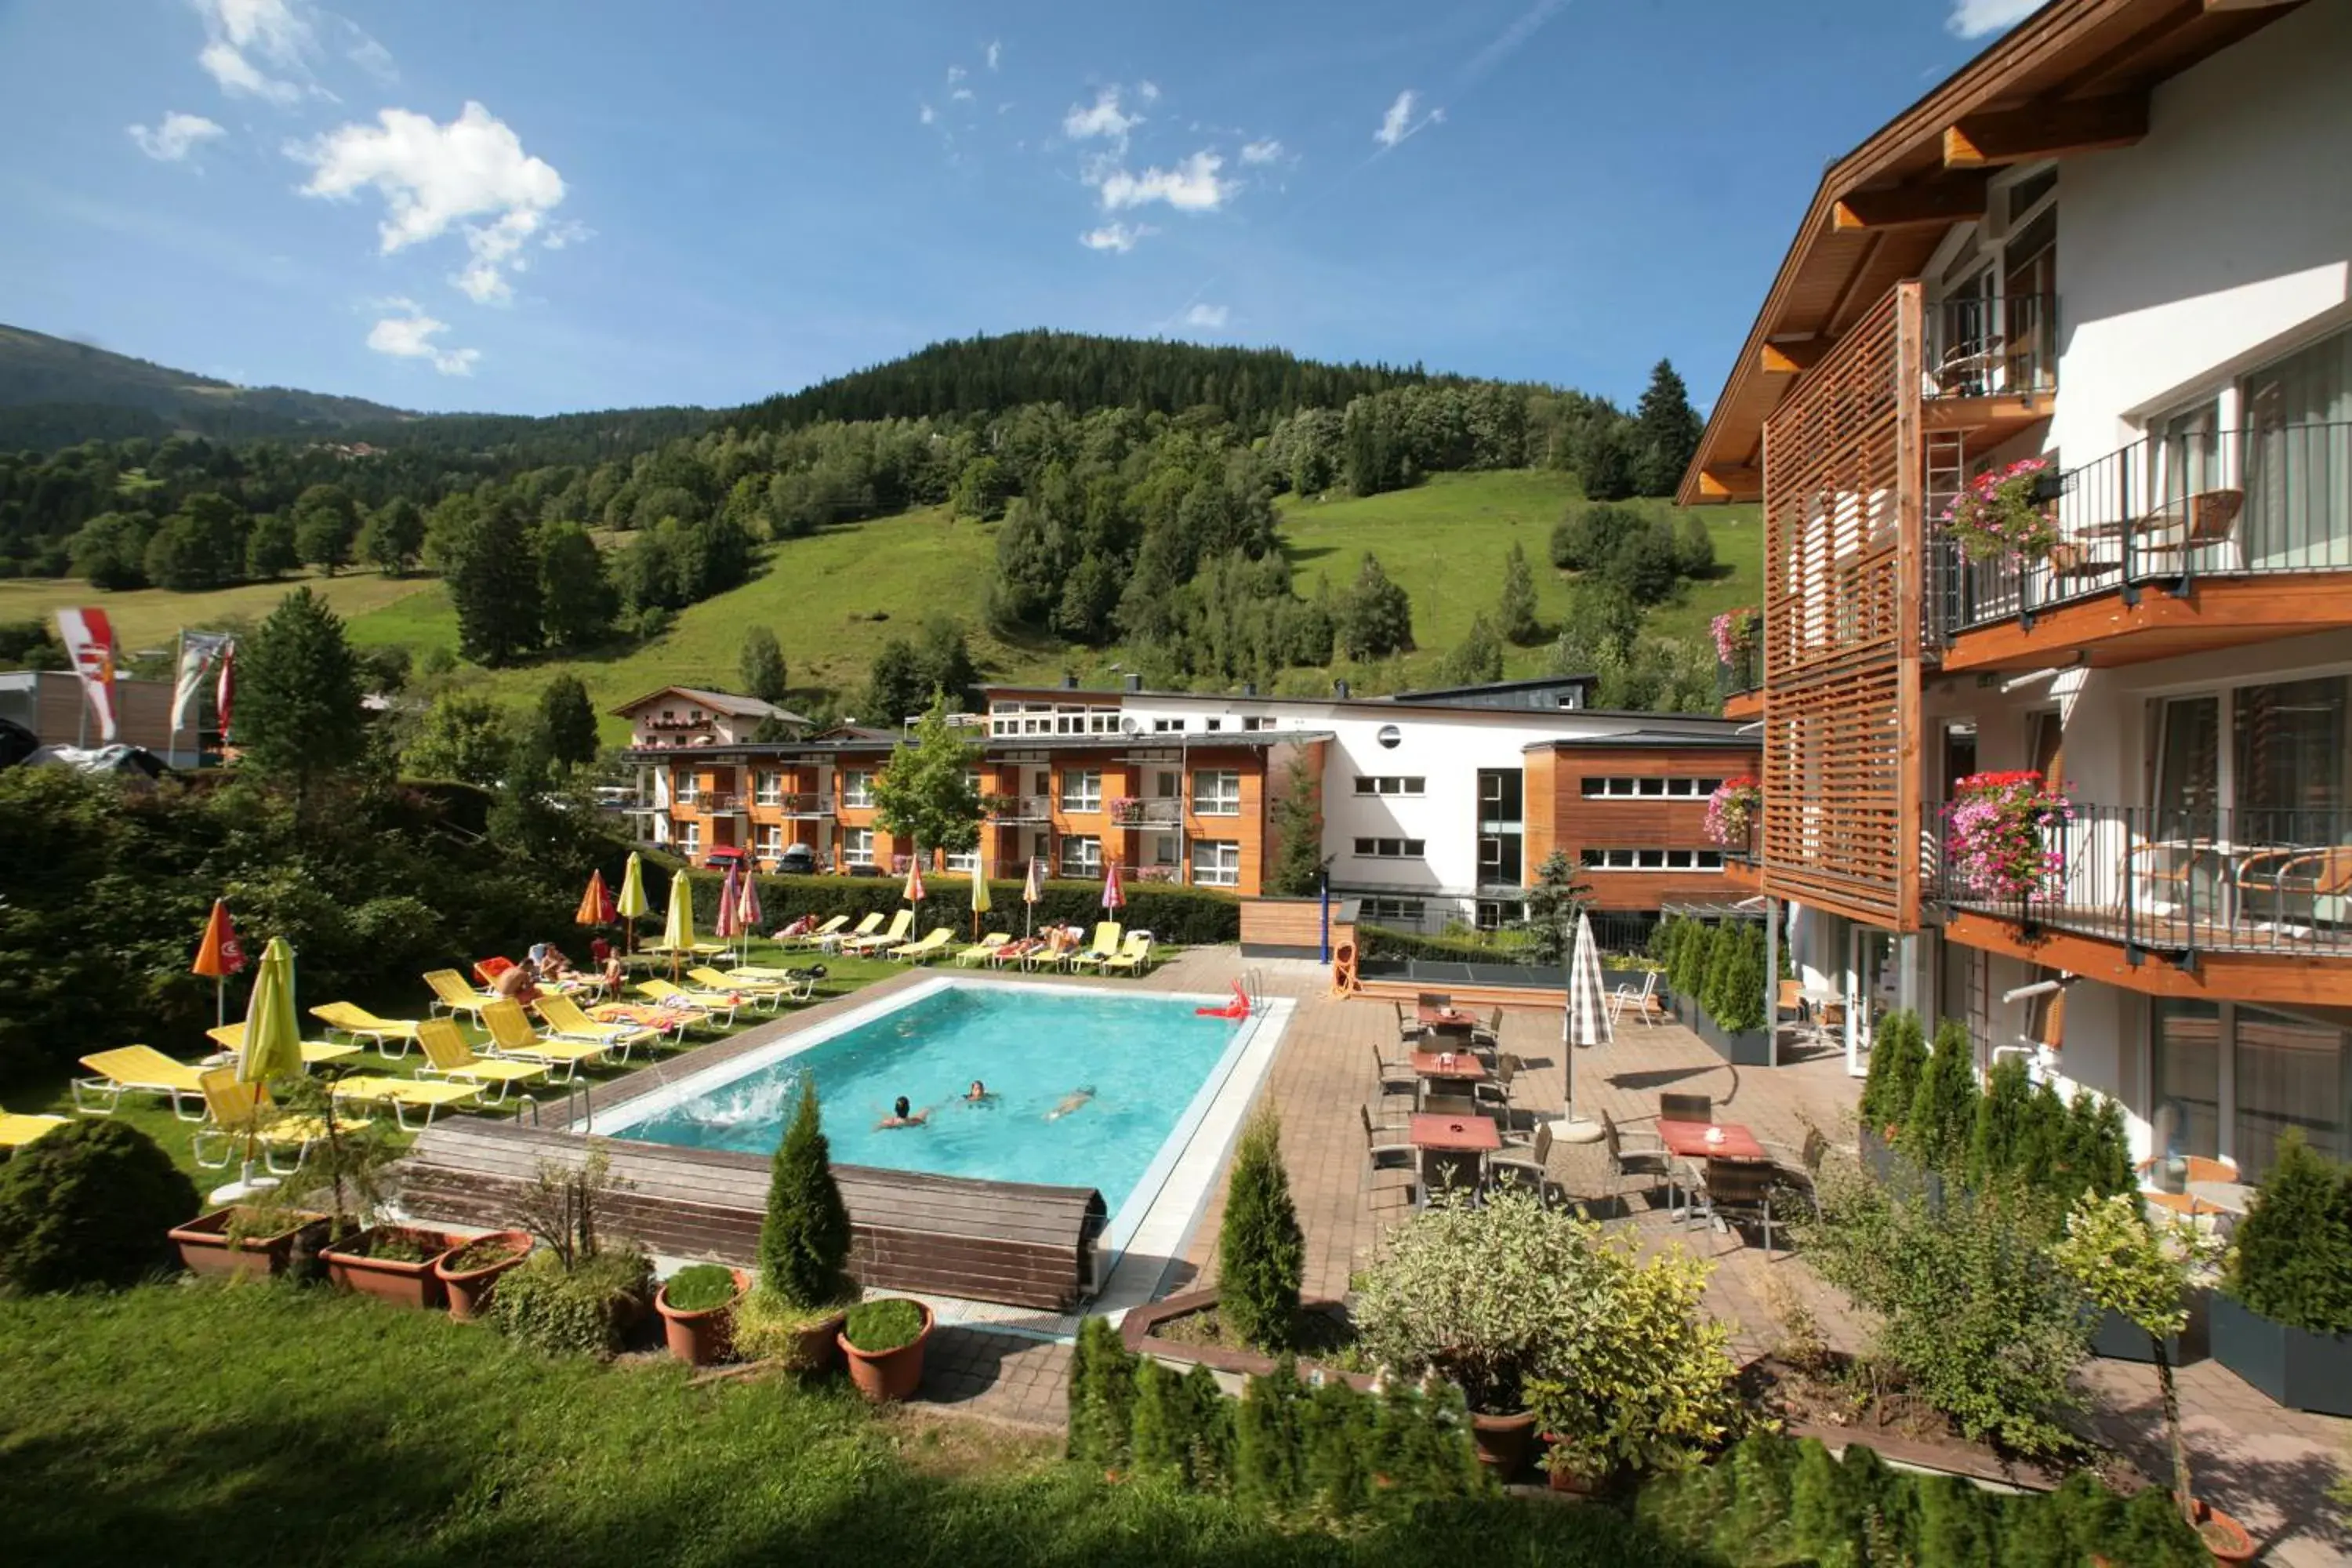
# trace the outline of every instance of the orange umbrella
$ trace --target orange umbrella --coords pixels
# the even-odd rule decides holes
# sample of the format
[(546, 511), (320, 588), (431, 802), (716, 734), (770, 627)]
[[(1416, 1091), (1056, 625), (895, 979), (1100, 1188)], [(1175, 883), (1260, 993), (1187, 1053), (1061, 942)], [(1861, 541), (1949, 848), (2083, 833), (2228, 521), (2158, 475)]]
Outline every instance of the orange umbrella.
[(617, 915), (614, 901), (601, 876), (601, 869), (593, 870), (583, 900), (575, 914), (575, 923), (586, 926), (595, 926), (612, 922)]
[(225, 983), (226, 976), (240, 972), (247, 962), (223, 899), (215, 899), (191, 973), (216, 980), (216, 1023), (225, 1024)]

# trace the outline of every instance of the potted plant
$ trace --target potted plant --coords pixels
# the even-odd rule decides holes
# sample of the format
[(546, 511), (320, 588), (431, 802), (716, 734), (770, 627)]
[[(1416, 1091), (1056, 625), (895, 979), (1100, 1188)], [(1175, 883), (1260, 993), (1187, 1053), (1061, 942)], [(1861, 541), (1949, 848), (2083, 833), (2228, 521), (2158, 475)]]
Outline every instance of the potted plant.
[(501, 1230), (485, 1234), (451, 1249), (434, 1262), (434, 1274), (447, 1293), (449, 1314), (454, 1321), (474, 1321), (487, 1314), (499, 1277), (519, 1263), (531, 1251), (530, 1235), (520, 1230)]
[(168, 1232), (184, 1267), (193, 1273), (236, 1278), (257, 1273), (278, 1275), (300, 1271), (327, 1238), (331, 1218), (326, 1214), (265, 1204), (235, 1205), (208, 1213)]
[(1985, 561), (2007, 552), (2032, 563), (2046, 559), (2060, 535), (2048, 509), (2051, 498), (2043, 477), (2051, 463), (2043, 458), (2026, 458), (1978, 476), (1950, 501), (1941, 520), (1946, 532), (1958, 542), (1970, 561)]
[(2191, 1229), (2169, 1226), (2160, 1235), (2136, 1194), (2084, 1193), (2068, 1214), (2065, 1237), (2053, 1248), (2053, 1258), (2093, 1305), (2129, 1321), (2147, 1335), (2157, 1374), (2173, 1469), (2173, 1489), (2184, 1516), (2216, 1558), (2228, 1563), (2252, 1560), (2252, 1539), (2237, 1521), (2195, 1499), (2173, 1368), (2166, 1342), (2182, 1332), (2189, 1319), (2185, 1296), (2208, 1248)]
[(1708, 798), (1703, 827), (1712, 842), (1724, 847), (1746, 846), (1762, 809), (1762, 795), (1759, 782), (1754, 775), (1743, 775), (1724, 781)]
[(406, 1226), (383, 1225), (364, 1229), (326, 1247), (324, 1256), (331, 1282), (336, 1287), (403, 1306), (420, 1309), (444, 1306), (447, 1294), (435, 1266), (460, 1242), (445, 1232)]
[(2026, 900), (2042, 892), (2065, 867), (2056, 832), (2073, 818), (2072, 802), (2036, 770), (1980, 773), (1958, 781), (1946, 824), (1948, 871), (1970, 894), (2000, 900)]
[(804, 1076), (798, 1109), (775, 1153), (760, 1241), (757, 1277), (748, 1296), (734, 1310), (734, 1338), (739, 1352), (759, 1359), (774, 1359), (801, 1373), (823, 1373), (835, 1365), (845, 1308), (857, 1294), (847, 1269), (852, 1242), (851, 1223), (833, 1173), (813, 1080)]
[(750, 1287), (749, 1275), (717, 1263), (704, 1263), (680, 1270), (663, 1284), (655, 1300), (656, 1310), (663, 1320), (667, 1347), (672, 1356), (697, 1367), (710, 1365), (725, 1359), (731, 1352), (731, 1321), (734, 1310)]
[(852, 1383), (867, 1400), (877, 1403), (905, 1400), (916, 1393), (921, 1381), (925, 1345), (935, 1323), (932, 1310), (919, 1301), (900, 1298), (887, 1298), (849, 1308), (837, 1341), (847, 1359)]
[(1575, 1341), (1601, 1265), (1596, 1249), (1598, 1227), (1546, 1205), (1531, 1192), (1500, 1191), (1473, 1208), (1466, 1194), (1448, 1191), (1434, 1194), (1430, 1207), (1391, 1231), (1387, 1252), (1366, 1271), (1352, 1313), (1366, 1357), (1406, 1373), (1431, 1370), (1462, 1386), (1480, 1457), (1505, 1481), (1524, 1471), (1532, 1449), (1538, 1416), (1528, 1408), (1527, 1384)]
[(2276, 1160), (2237, 1232), (2222, 1287), (2212, 1300), (2211, 1346), (2215, 1358), (2275, 1401), (2289, 1407), (2341, 1415), (2352, 1414), (2352, 1173), (2309, 1149), (2297, 1130), (2290, 1130), (2278, 1144)]

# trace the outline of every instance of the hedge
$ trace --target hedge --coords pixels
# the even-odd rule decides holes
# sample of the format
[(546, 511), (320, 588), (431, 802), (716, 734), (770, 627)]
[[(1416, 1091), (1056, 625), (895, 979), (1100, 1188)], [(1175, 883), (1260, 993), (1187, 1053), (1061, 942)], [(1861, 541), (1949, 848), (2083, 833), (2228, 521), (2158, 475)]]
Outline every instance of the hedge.
[(1430, 936), (1377, 925), (1359, 924), (1356, 929), (1360, 958), (1366, 960), (1400, 960), (1419, 959), (1504, 964), (1531, 963), (1531, 953), (1524, 942), (1501, 943), (1465, 937)]
[[(1118, 911), (1103, 910), (1099, 881), (1052, 880), (1034, 911), (1034, 921), (1084, 925), (1112, 918), (1130, 929), (1149, 929), (1160, 942), (1188, 946), (1234, 943), (1239, 941), (1239, 898), (1213, 889), (1131, 881), (1123, 884), (1128, 902)], [(856, 920), (877, 910), (888, 917), (905, 907), (901, 877), (761, 876), (757, 879), (765, 928), (778, 930), (802, 914), (846, 915)], [(971, 921), (969, 878), (928, 877), (923, 921), (964, 930)], [(1022, 903), (1023, 882), (990, 879), (992, 910), (983, 920), (990, 929), (1019, 932), (1029, 911)], [(699, 871), (691, 873), (698, 930), (708, 933), (718, 909), (719, 877)], [(647, 885), (656, 920), (667, 907), (667, 889)]]

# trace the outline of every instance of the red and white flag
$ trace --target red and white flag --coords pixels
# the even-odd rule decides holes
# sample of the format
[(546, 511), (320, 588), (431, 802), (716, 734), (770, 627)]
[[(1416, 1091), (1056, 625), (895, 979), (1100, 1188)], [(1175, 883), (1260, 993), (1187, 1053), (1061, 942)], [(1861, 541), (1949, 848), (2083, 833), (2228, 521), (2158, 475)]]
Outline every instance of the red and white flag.
[(215, 702), (217, 726), (225, 742), (230, 730), (235, 684), (236, 643), (232, 638), (224, 645), (218, 656)]
[[(172, 724), (173, 736), (189, 726), (205, 675), (218, 663), (225, 668), (233, 640), (226, 634), (183, 631)], [(226, 686), (225, 674), (221, 685)]]
[(115, 677), (118, 651), (106, 612), (98, 608), (59, 609), (56, 616), (60, 640), (83, 684), (86, 700), (98, 718), (101, 743), (114, 743), (118, 734)]

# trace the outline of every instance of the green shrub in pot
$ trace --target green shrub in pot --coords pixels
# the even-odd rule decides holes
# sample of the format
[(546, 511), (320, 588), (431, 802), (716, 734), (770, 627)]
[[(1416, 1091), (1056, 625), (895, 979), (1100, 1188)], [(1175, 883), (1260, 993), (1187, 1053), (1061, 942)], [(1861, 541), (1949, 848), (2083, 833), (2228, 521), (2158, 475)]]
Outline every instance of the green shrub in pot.
[(2226, 1292), (2241, 1303), (2273, 1321), (2316, 1334), (2352, 1334), (2352, 1172), (2311, 1150), (2297, 1128), (2280, 1140), (2275, 1163), (2262, 1182), (2255, 1202), (2236, 1229), (2225, 1282)]

